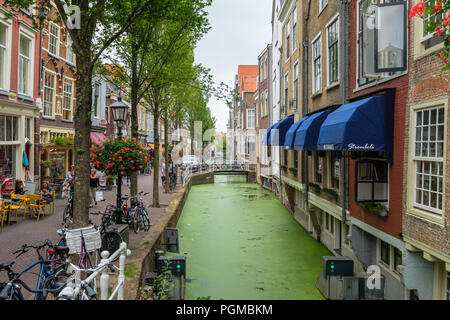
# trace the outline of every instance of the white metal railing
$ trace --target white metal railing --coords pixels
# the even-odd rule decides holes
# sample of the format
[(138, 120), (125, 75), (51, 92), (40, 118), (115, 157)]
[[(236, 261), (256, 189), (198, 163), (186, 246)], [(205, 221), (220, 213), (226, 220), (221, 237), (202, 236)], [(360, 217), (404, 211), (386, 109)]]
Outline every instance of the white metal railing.
[[(68, 279), (66, 288), (61, 293), (59, 296), (63, 299), (78, 299), (84, 288), (92, 283), (100, 274), (100, 300), (113, 300), (117, 295), (117, 300), (124, 300), (125, 276), (125, 264), (126, 256), (130, 256), (131, 252), (127, 247), (126, 243), (122, 242), (118, 250), (110, 256), (108, 251), (104, 251), (101, 253), (102, 259), (99, 265), (93, 269), (88, 271), (92, 272), (85, 280), (81, 280), (81, 274), (87, 270), (81, 269), (72, 264), (70, 268), (74, 269), (73, 276)], [(119, 268), (115, 267), (119, 272), (117, 284), (109, 297), (108, 298), (109, 286), (109, 268), (113, 262), (119, 255)], [(95, 285), (93, 290), (96, 290)]]

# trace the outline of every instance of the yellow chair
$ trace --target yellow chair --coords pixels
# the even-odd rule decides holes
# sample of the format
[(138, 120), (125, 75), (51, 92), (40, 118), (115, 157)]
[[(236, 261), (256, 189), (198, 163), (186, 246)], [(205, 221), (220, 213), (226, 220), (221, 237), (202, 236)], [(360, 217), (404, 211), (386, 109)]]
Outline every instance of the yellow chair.
[[(9, 208), (12, 214), (12, 211), (15, 211), (16, 215), (16, 221), (17, 223), (18, 211), (19, 209), (23, 209), (24, 211), (24, 217), (25, 219), (26, 209), (27, 195), (17, 195), (13, 193), (12, 195), (11, 193), (11, 200), (15, 199), (19, 201), (11, 201), (11, 205), (10, 203)], [(10, 213), (8, 220), (8, 224), (10, 224), (10, 221), (11, 215)]]
[(46, 202), (43, 200), (42, 199), (41, 195), (28, 195), (29, 202), (28, 206), (30, 209), (30, 215), (36, 210), (38, 211), (37, 216), (37, 220), (38, 222), (41, 214), (41, 211), (44, 216), (45, 214), (45, 210)]
[(1, 222), (0, 232), (4, 231), (3, 230), (4, 219), (6, 214), (10, 211), (8, 207), (4, 201), (5, 200), (1, 200), (0, 217), (0, 224)]

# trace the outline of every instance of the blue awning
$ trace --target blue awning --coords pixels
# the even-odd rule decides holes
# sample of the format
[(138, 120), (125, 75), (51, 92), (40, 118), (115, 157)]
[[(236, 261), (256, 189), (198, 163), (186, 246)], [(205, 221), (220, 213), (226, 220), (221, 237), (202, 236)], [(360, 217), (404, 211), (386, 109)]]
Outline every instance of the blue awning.
[(304, 117), (293, 124), (289, 129), (286, 134), (285, 141), (284, 145), (285, 149), (293, 149), (294, 147), (294, 143), (296, 132), (300, 126), (308, 117)]
[(269, 127), (264, 135), (263, 140), (263, 145), (270, 145), (269, 141), (270, 137), (270, 133), (272, 129), (275, 124)]
[(300, 127), (296, 131), (294, 142), (294, 150), (317, 150), (317, 142), (321, 126), (323, 122), (331, 112), (331, 110), (325, 110), (311, 115), (301, 123)]
[(320, 132), (318, 143), (319, 150), (334, 150), (357, 151), (388, 151), (387, 161), (391, 161), (392, 140), (390, 132), (393, 127), (393, 114), (392, 110), (387, 110), (386, 105), (386, 99), (384, 95), (378, 95), (344, 105), (331, 113), (322, 125)]
[(271, 147), (272, 146), (283, 146), (285, 141), (285, 137), (287, 132), (292, 125), (294, 121), (294, 116), (292, 115), (285, 118), (283, 119), (274, 125), (273, 126), (271, 130), (269, 139)]

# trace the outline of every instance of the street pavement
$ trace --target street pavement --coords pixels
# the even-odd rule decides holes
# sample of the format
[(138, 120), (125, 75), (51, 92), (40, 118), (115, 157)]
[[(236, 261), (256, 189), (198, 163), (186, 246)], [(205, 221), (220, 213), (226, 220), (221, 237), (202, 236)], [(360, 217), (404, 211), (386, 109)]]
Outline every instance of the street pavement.
[[(64, 208), (67, 203), (67, 199), (56, 199), (55, 204), (54, 215), (48, 215), (48, 207), (46, 211), (47, 213), (44, 217), (41, 216), (39, 222), (34, 218), (30, 218), (28, 214), (25, 221), (22, 220), (23, 214), (20, 210), (17, 223), (13, 223), (15, 216), (11, 217), (11, 224), (4, 223), (3, 231), (0, 235), (0, 264), (15, 261), (13, 268), (16, 272), (23, 269), (37, 260), (37, 254), (35, 250), (31, 250), (21, 256), (17, 260), (11, 252), (19, 248), (24, 244), (30, 245), (49, 240), (55, 243), (59, 240), (59, 236), (56, 231), (62, 227), (62, 217)], [(138, 176), (138, 191), (150, 192), (144, 198), (144, 202), (148, 210), (150, 217), (151, 225), (154, 225), (164, 212), (165, 209), (173, 197), (172, 193), (167, 194), (163, 192), (160, 179), (159, 190), (160, 208), (155, 208), (151, 207), (153, 199), (153, 174), (149, 175), (142, 174)], [(21, 277), (33, 290), (36, 284), (37, 276), (39, 272), (39, 266), (36, 266)], [(131, 228), (129, 231), (129, 247), (131, 250), (137, 245), (146, 233), (142, 230), (136, 235)], [(104, 197), (108, 202), (116, 203), (116, 189), (114, 186), (111, 190), (104, 190)], [(106, 202), (100, 202), (89, 211), (91, 212), (104, 211), (107, 204)], [(129, 195), (129, 188), (126, 183), (126, 179), (123, 179), (122, 190), (122, 195)], [(7, 280), (6, 271), (0, 272), (0, 283)], [(100, 216), (91, 216), (91, 220), (95, 223), (100, 224)], [(33, 298), (33, 294), (28, 293), (24, 288), (23, 292), (27, 299)]]

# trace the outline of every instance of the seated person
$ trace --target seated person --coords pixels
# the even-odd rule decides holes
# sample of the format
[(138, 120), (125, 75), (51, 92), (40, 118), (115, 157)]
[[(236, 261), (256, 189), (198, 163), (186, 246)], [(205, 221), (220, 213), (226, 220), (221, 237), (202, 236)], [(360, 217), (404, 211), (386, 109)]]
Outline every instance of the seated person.
[(21, 201), (18, 196), (26, 194), (27, 190), (25, 189), (25, 185), (23, 181), (20, 179), (16, 179), (15, 184), (14, 194), (16, 195), (16, 198), (12, 199), (13, 202), (16, 202)]
[(43, 181), (40, 193), (42, 197), (42, 199), (46, 201), (47, 203), (51, 203), (53, 200), (53, 194), (51, 189), (48, 183), (48, 182)]
[(27, 190), (26, 191), (24, 183), (21, 179), (17, 179), (15, 182), (15, 189), (14, 193), (17, 195), (23, 195), (25, 194)]

